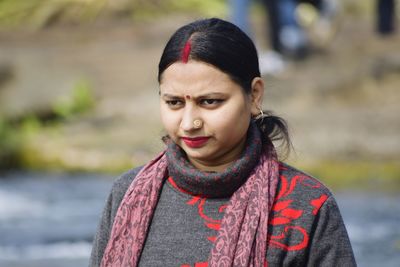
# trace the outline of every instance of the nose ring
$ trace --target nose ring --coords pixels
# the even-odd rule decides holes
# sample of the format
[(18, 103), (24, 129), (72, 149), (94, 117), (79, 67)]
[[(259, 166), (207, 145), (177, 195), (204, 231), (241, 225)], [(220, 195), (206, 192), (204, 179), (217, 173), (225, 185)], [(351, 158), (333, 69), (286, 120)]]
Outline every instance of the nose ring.
[(203, 123), (200, 119), (196, 119), (193, 121), (193, 125), (195, 129), (198, 129), (202, 127)]

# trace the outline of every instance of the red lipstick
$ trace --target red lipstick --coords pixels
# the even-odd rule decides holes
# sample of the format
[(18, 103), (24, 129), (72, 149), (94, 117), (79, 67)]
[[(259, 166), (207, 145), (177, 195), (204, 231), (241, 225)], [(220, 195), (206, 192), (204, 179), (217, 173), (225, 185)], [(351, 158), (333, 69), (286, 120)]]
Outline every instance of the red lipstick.
[(210, 137), (182, 137), (182, 139), (186, 145), (192, 148), (197, 148), (202, 146), (208, 141)]

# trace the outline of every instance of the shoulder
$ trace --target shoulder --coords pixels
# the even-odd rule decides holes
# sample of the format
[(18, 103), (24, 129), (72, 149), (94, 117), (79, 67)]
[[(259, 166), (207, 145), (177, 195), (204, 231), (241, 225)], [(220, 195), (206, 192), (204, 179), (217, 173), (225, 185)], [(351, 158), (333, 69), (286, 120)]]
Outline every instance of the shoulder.
[(306, 198), (318, 196), (323, 196), (324, 200), (332, 197), (331, 191), (320, 181), (316, 178), (285, 163), (279, 163), (279, 178), (277, 196), (275, 197), (279, 198), (290, 195), (300, 200)]
[[(321, 208), (325, 206), (329, 206), (328, 203), (336, 203), (330, 190), (321, 182), (317, 179), (306, 173), (284, 163), (279, 163), (279, 179), (277, 189), (274, 200), (273, 211), (275, 211), (275, 215), (282, 215), (288, 219), (283, 221), (297, 222), (301, 224), (307, 224), (312, 222), (319, 213)], [(279, 218), (277, 222), (279, 224), (280, 220)]]
[(316, 216), (327, 201), (330, 202), (333, 198), (331, 191), (317, 179), (284, 163), (279, 163), (279, 179), (276, 194), (275, 192), (274, 203), (272, 209), (272, 216), (270, 224), (275, 225), (282, 225), (287, 223), (311, 226)]
[[(281, 266), (320, 266), (323, 261), (330, 266), (354, 266), (351, 246), (336, 202), (330, 190), (322, 183), (317, 179), (284, 163), (280, 163), (279, 178), (279, 182), (270, 215), (269, 222), (269, 229), (270, 233), (268, 255), (269, 262)], [(347, 264), (330, 264), (333, 262), (344, 262)]]
[(133, 168), (119, 176), (113, 183), (112, 189), (112, 193), (125, 193), (132, 182), (133, 180), (142, 168), (144, 166), (138, 166), (140, 167)]
[(94, 238), (93, 243), (89, 266), (100, 266), (104, 251), (107, 245), (116, 213), (121, 202), (127, 190), (134, 179), (142, 167), (138, 167), (130, 170), (126, 172), (117, 178), (114, 182), (110, 193), (105, 206), (103, 210), (102, 216), (98, 226), (96, 234)]
[[(328, 188), (315, 178), (284, 163), (280, 163), (279, 180), (271, 212), (271, 216), (269, 224), (275, 228), (274, 230), (282, 231), (280, 228), (285, 227), (296, 229), (302, 233), (302, 248), (308, 246), (308, 238), (316, 221), (320, 218), (320, 213), (322, 209), (334, 200), (332, 194)], [(295, 243), (301, 242), (295, 238)]]

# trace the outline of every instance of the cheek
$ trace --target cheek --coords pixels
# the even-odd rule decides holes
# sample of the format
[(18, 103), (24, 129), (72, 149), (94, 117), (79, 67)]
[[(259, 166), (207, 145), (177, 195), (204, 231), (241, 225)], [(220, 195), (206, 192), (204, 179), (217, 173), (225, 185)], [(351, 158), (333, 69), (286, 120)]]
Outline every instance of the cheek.
[(251, 117), (251, 113), (249, 107), (246, 105), (239, 105), (235, 104), (228, 107), (228, 106), (218, 112), (218, 114), (214, 114), (210, 118), (210, 123), (214, 129), (218, 132), (222, 133), (226, 136), (232, 136), (236, 133), (240, 134), (238, 133), (246, 132), (248, 127), (249, 122)]
[(161, 121), (164, 127), (164, 128), (170, 136), (173, 136), (174, 134), (177, 130), (179, 126), (179, 121), (178, 117), (176, 113), (171, 111), (170, 109), (162, 105), (160, 108), (160, 113)]

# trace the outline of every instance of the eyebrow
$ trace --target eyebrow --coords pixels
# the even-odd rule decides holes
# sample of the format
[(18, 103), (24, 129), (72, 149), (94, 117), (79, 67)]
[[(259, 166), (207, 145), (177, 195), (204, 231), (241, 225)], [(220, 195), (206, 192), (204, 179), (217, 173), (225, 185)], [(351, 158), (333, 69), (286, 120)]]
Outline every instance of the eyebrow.
[(165, 93), (167, 94), (162, 94), (161, 96), (162, 98), (177, 99), (181, 99), (185, 97), (181, 96), (180, 96), (169, 94)]
[[(226, 94), (218, 92), (213, 92), (215, 93), (209, 93), (202, 95), (194, 96), (193, 99), (206, 98), (224, 97), (226, 96)], [(166, 93), (161, 95), (162, 98), (179, 99), (183, 99), (184, 97), (185, 96), (180, 96)]]

